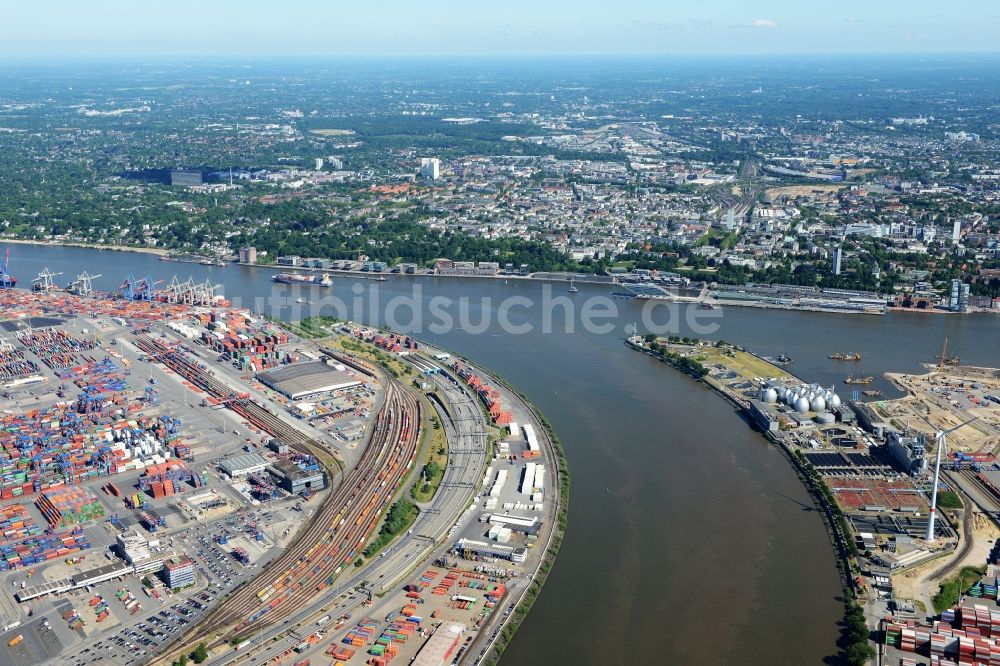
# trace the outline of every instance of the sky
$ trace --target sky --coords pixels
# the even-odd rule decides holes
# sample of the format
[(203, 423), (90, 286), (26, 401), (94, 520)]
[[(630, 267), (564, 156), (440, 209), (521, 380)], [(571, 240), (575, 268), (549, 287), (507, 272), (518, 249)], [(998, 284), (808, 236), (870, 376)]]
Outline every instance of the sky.
[(220, 56), (420, 56), (733, 54), (928, 53), (995, 52), (1000, 49), (1000, 3), (995, 0), (843, 0), (820, 2), (805, 0), (502, 0), (498, 2), (439, 0), (47, 0), (0, 0), (0, 59), (53, 56), (100, 57), (167, 55)]

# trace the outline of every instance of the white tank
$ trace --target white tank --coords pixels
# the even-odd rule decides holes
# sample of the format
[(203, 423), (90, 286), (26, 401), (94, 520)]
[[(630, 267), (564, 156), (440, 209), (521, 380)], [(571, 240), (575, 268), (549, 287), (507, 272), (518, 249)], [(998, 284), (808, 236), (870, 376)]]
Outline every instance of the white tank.
[(764, 391), (763, 398), (766, 403), (772, 404), (776, 402), (778, 398), (777, 393), (774, 388), (769, 388)]
[(842, 403), (841, 399), (837, 394), (833, 394), (829, 401), (830, 408), (835, 408), (840, 407)]
[(793, 406), (799, 397), (798, 393), (791, 390), (786, 398), (786, 402), (789, 406)]
[(826, 400), (820, 395), (816, 395), (812, 400), (810, 404), (812, 411), (817, 412), (821, 412), (825, 411), (826, 407)]
[(809, 403), (805, 397), (800, 397), (795, 401), (794, 406), (795, 410), (800, 414), (806, 414), (809, 410)]

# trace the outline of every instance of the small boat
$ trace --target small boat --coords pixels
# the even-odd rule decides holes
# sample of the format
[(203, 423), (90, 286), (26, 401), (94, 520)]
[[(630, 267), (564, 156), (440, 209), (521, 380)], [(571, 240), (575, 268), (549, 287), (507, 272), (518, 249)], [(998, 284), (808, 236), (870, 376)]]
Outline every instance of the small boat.
[(829, 359), (843, 361), (860, 361), (862, 357), (860, 353), (847, 353), (837, 352), (839, 353), (832, 354), (828, 356)]
[(786, 354), (782, 353), (777, 358), (777, 362), (780, 364), (789, 364), (793, 362), (793, 359)]
[(302, 304), (311, 304), (311, 301), (307, 299), (299, 297), (301, 298), (295, 298), (295, 303)]
[(571, 293), (576, 293), (580, 290), (575, 286), (573, 278), (570, 281), (570, 285), (568, 291)]
[(708, 301), (702, 301), (699, 306), (701, 309), (705, 309), (712, 310), (716, 309), (716, 305)]
[(862, 392), (866, 397), (875, 398), (882, 397), (883, 393), (877, 390), (866, 390)]
[(844, 381), (845, 384), (852, 385), (865, 385), (873, 383), (874, 378), (870, 376), (864, 377), (854, 377), (853, 375), (849, 375)]

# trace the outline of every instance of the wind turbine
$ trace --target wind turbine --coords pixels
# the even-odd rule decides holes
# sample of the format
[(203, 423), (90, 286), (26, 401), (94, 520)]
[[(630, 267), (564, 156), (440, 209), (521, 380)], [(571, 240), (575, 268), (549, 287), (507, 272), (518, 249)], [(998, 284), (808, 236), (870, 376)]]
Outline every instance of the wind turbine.
[(942, 452), (946, 447), (946, 436), (978, 419), (978, 416), (947, 430), (939, 430), (925, 418), (921, 416), (922, 419), (932, 427), (936, 429), (936, 433), (935, 437), (937, 446), (936, 459), (934, 472), (932, 492), (929, 521), (925, 540), (928, 542), (934, 542), (934, 534), (936, 514), (936, 504)]

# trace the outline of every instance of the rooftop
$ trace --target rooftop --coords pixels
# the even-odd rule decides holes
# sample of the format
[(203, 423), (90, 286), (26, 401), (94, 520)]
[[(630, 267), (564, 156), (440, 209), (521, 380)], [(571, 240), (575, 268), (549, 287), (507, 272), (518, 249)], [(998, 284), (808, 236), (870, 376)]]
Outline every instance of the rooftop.
[(296, 399), (318, 393), (331, 391), (361, 385), (360, 381), (351, 374), (337, 370), (321, 361), (315, 361), (295, 364), (257, 374), (258, 379), (270, 387), (291, 398)]

